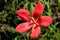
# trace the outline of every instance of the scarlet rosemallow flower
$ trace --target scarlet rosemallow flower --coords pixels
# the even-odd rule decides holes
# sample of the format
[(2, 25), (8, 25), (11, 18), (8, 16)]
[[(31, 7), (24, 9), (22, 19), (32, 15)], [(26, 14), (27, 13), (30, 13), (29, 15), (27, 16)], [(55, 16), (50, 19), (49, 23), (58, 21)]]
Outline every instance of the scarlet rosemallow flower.
[[(43, 13), (43, 10), (44, 10), (44, 5), (41, 2), (39, 2), (36, 5), (32, 13), (33, 17), (32, 18), (28, 10), (25, 10), (25, 9), (20, 9), (20, 10), (17, 10), (17, 15), (22, 18), (23, 20), (27, 22), (21, 23), (21, 24), (17, 25), (17, 27), (16, 27), (16, 32), (19, 32), (19, 33), (24, 33), (24, 32), (27, 32), (28, 30), (32, 29), (30, 35), (31, 38), (37, 38), (41, 32), (41, 28), (39, 27), (41, 24), (42, 26), (47, 27), (52, 23), (53, 20), (54, 19), (48, 16), (41, 16), (41, 17), (39, 17), (41, 13)], [(33, 17), (34, 17), (34, 18)]]

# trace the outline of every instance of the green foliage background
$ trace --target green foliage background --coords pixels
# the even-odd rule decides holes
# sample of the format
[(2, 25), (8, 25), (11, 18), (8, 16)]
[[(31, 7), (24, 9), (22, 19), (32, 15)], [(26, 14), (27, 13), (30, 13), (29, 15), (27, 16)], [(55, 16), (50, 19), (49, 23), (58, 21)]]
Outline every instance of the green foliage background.
[[(60, 14), (58, 10), (59, 9), (60, 11), (60, 6), (57, 5), (60, 5), (60, 4), (59, 0), (39, 0), (40, 1), (44, 4), (45, 8), (45, 9), (42, 15), (47, 15), (53, 18), (54, 20), (52, 24), (47, 28), (42, 27), (41, 30), (42, 28), (42, 32), (38, 38), (32, 39), (30, 38), (29, 33), (29, 32), (21, 34), (16, 32), (15, 29), (16, 26), (20, 23), (25, 22), (17, 16), (16, 11), (17, 10), (21, 8), (26, 9), (28, 9), (31, 14), (34, 7), (38, 1), (38, 0), (0, 0), (0, 40), (60, 40), (60, 26), (59, 28), (60, 24)], [(59, 2), (59, 3), (58, 4), (58, 2)], [(59, 8), (58, 9), (58, 7), (59, 7)]]

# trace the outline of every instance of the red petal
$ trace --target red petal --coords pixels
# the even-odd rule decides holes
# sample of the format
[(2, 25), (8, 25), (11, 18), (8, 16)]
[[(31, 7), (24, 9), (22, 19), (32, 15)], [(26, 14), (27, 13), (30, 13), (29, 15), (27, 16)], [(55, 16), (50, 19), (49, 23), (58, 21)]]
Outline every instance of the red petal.
[(28, 31), (28, 30), (33, 26), (29, 25), (29, 23), (25, 22), (27, 23), (22, 23), (17, 26), (16, 28), (16, 32), (19, 32), (20, 33)]
[(30, 36), (32, 38), (37, 38), (41, 32), (41, 29), (36, 25), (34, 25), (34, 27), (32, 29)]
[(17, 10), (17, 12), (18, 16), (22, 18), (23, 20), (28, 21), (31, 19), (30, 14), (28, 11), (29, 10), (19, 9), (21, 10)]
[(44, 9), (44, 5), (40, 2), (38, 2), (33, 11), (33, 15), (35, 19), (36, 18), (42, 13)]
[(40, 19), (38, 21), (40, 25), (45, 26), (49, 26), (52, 22), (53, 20), (54, 19), (48, 16), (44, 16), (40, 17)]

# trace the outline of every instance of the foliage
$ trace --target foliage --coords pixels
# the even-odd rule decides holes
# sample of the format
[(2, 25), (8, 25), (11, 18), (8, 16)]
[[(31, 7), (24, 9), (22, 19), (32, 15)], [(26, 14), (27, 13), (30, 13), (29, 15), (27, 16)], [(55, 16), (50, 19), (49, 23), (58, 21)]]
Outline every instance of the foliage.
[[(29, 35), (29, 32), (21, 34), (16, 32), (15, 29), (18, 24), (24, 22), (22, 19), (17, 16), (16, 11), (17, 10), (20, 8), (27, 9), (31, 12), (29, 13), (31, 13), (34, 7), (38, 1), (38, 0), (1, 0), (0, 3), (0, 8), (1, 6), (0, 11), (0, 40), (10, 40), (8, 39), (13, 40), (60, 40), (60, 26), (59, 28), (60, 24), (60, 20), (59, 22), (60, 18), (60, 13), (58, 11), (58, 4), (57, 0), (56, 1), (54, 0), (39, 0), (40, 1), (44, 4), (45, 8), (45, 9), (42, 15), (47, 15), (53, 18), (54, 18), (54, 20), (52, 24), (47, 28), (42, 27), (42, 32), (40, 36), (38, 37), (40, 38), (31, 39)], [(59, 1), (60, 0), (58, 0), (58, 1)], [(2, 7), (2, 5), (3, 5), (3, 6)], [(59, 7), (59, 9), (60, 9), (60, 8)]]

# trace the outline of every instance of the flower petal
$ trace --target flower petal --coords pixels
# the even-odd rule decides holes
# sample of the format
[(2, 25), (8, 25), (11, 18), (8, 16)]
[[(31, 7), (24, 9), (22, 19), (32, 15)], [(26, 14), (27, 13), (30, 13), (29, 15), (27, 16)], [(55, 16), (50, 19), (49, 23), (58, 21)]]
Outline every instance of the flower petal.
[(30, 37), (33, 38), (37, 38), (41, 32), (41, 29), (36, 25), (34, 25), (31, 32)]
[(17, 12), (18, 16), (22, 18), (24, 21), (30, 21), (31, 17), (29, 12), (27, 11), (29, 10), (19, 9), (21, 10), (17, 10)]
[(36, 18), (42, 13), (44, 9), (44, 5), (40, 2), (38, 2), (34, 9), (32, 15), (33, 13), (34, 18)]
[(38, 21), (40, 25), (45, 26), (49, 26), (52, 22), (53, 20), (54, 19), (48, 16), (43, 16), (39, 18)]
[(17, 26), (16, 28), (16, 32), (19, 32), (20, 33), (28, 31), (32, 26), (31, 27), (30, 23), (26, 22), (27, 23), (22, 23)]

